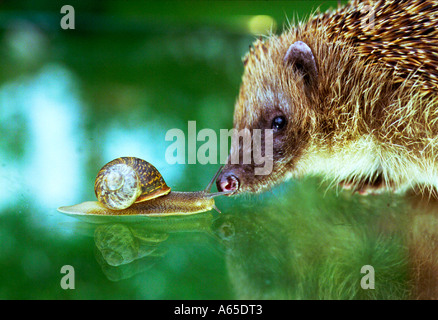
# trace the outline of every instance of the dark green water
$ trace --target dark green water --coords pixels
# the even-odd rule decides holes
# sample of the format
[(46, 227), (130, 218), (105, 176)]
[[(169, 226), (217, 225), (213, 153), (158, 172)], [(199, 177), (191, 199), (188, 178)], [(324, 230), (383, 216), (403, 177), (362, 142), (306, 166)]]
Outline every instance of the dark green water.
[[(435, 252), (437, 223), (432, 204), (420, 206), (416, 199), (386, 195), (366, 198), (331, 189), (316, 179), (288, 182), (263, 195), (216, 199), (222, 214), (213, 211), (187, 217), (153, 218), (137, 221), (110, 219), (101, 223), (89, 223), (58, 213), (57, 207), (95, 199), (93, 187), (96, 174), (105, 163), (120, 156), (134, 156), (146, 159), (157, 167), (173, 190), (192, 191), (203, 189), (218, 168), (219, 164), (167, 164), (164, 153), (170, 142), (164, 139), (168, 129), (177, 128), (187, 133), (188, 121), (196, 121), (197, 130), (231, 128), (233, 111), (243, 69), (241, 59), (258, 32), (275, 21), (277, 34), (287, 22), (286, 17), (306, 16), (321, 2), (216, 1), (196, 2), (75, 1), (75, 30), (61, 30), (60, 25), (62, 3), (54, 1), (16, 1), (0, 4), (0, 231), (0, 299), (404, 299), (420, 296), (437, 298), (436, 283), (437, 257)], [(375, 271), (375, 289), (362, 289), (361, 284), (363, 265), (372, 265)], [(63, 289), (61, 268), (65, 265), (74, 267), (74, 289)], [(336, 5), (336, 1), (323, 3), (323, 8)]]

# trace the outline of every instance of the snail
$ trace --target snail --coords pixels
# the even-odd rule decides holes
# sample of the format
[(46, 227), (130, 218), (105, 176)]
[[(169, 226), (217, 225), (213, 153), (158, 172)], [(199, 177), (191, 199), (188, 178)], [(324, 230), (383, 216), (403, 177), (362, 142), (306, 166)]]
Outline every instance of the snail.
[(212, 210), (221, 211), (215, 206), (214, 197), (232, 193), (232, 191), (210, 193), (210, 190), (222, 167), (217, 172), (204, 190), (195, 192), (183, 192), (173, 191), (168, 187), (160, 173), (153, 165), (146, 161), (135, 157), (120, 157), (106, 164), (98, 173), (95, 182), (95, 191), (98, 201), (88, 201), (77, 205), (60, 207), (58, 211), (69, 214), (119, 215), (141, 215), (156, 216), (188, 214), (193, 214)]
[(131, 225), (119, 223), (106, 223), (95, 228), (94, 235), (95, 244), (105, 262), (112, 266), (118, 266), (128, 264), (136, 260), (153, 254), (158, 249), (159, 245), (169, 237), (168, 233), (149, 232), (136, 225)]

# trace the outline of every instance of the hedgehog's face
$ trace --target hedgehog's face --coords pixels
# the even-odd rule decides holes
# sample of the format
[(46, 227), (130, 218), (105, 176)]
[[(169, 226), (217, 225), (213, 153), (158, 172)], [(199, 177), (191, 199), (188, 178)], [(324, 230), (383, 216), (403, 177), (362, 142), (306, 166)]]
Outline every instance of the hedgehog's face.
[[(291, 176), (294, 168), (309, 140), (310, 128), (312, 121), (312, 109), (309, 105), (309, 99), (306, 89), (315, 79), (317, 70), (315, 61), (309, 47), (301, 42), (297, 42), (288, 48), (281, 48), (277, 38), (271, 38), (269, 43), (265, 45), (260, 41), (255, 43), (254, 48), (245, 59), (245, 70), (238, 100), (235, 107), (234, 122), (234, 129), (241, 134), (248, 128), (251, 135), (249, 147), (244, 138), (237, 143), (237, 139), (232, 143), (230, 155), (227, 164), (217, 179), (217, 186), (219, 191), (233, 190), (237, 192), (259, 192)], [(259, 152), (261, 157), (257, 158)]]

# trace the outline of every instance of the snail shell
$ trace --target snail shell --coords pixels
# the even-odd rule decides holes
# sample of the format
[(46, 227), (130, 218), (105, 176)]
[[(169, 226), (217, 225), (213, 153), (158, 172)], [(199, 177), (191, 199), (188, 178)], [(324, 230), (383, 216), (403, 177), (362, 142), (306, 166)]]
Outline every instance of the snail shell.
[(166, 184), (160, 173), (153, 165), (146, 161), (135, 157), (124, 157), (113, 160), (102, 167), (97, 176), (95, 182), (95, 193), (98, 199), (103, 205), (112, 210), (121, 210), (130, 207), (133, 203), (140, 202), (156, 198), (168, 194), (171, 190)]

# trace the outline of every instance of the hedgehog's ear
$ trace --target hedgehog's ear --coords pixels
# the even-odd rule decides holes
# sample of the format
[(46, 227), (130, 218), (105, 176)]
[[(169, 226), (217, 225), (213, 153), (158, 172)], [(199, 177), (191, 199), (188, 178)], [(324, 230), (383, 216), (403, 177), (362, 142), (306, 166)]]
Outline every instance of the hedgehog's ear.
[(303, 78), (307, 86), (312, 86), (317, 83), (318, 74), (316, 61), (311, 49), (307, 44), (301, 41), (297, 41), (290, 46), (284, 58), (284, 63), (291, 66), (303, 74)]

